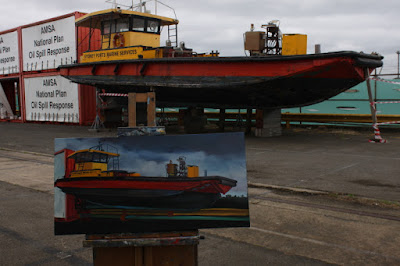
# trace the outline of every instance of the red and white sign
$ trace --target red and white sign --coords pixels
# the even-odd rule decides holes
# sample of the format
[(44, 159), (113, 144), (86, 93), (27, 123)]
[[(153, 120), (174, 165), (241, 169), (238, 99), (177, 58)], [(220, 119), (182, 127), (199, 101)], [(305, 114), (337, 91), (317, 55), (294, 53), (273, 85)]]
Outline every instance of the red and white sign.
[(47, 121), (54, 122), (79, 123), (78, 85), (60, 76), (43, 76), (45, 77), (25, 78), (25, 88), (26, 120), (31, 121)]
[(18, 35), (17, 30), (13, 32), (0, 35), (0, 75), (4, 75), (8, 74), (19, 73), (19, 62), (18, 39)]
[(60, 65), (73, 63), (76, 59), (76, 49), (75, 26), (75, 17), (71, 16), (63, 19), (49, 22), (23, 29), (22, 32), (23, 56), (23, 71), (34, 71), (50, 69), (55, 69)]

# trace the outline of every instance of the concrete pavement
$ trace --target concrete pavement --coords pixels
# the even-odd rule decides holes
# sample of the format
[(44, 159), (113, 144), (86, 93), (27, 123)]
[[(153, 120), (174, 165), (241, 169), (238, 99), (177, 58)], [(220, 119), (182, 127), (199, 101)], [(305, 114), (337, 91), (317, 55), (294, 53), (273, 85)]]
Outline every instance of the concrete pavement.
[[(248, 177), (251, 182), (260, 184), (249, 189), (251, 221), (252, 228), (200, 230), (207, 237), (199, 246), (199, 265), (256, 265), (311, 264), (400, 265), (400, 234), (398, 229), (400, 225), (399, 186), (398, 169), (400, 133), (393, 131), (386, 135), (391, 142), (387, 144), (368, 144), (368, 131), (337, 131), (299, 129), (284, 132), (282, 137), (265, 139), (247, 138)], [(0, 265), (77, 265), (87, 265), (92, 261), (90, 250), (81, 248), (82, 236), (53, 236), (53, 158), (53, 137), (84, 137), (115, 136), (115, 132), (91, 133), (86, 128), (48, 125), (0, 123), (0, 185)], [(313, 190), (329, 192), (314, 194)]]

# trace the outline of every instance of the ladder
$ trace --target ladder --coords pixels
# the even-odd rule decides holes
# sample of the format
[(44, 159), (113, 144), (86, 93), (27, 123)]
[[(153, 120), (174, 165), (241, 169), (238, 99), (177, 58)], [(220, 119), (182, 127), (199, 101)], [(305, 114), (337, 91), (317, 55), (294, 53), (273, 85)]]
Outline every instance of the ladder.
[(178, 46), (178, 31), (177, 29), (178, 25), (174, 24), (176, 25), (168, 25), (168, 41), (170, 42), (171, 46), (176, 47)]

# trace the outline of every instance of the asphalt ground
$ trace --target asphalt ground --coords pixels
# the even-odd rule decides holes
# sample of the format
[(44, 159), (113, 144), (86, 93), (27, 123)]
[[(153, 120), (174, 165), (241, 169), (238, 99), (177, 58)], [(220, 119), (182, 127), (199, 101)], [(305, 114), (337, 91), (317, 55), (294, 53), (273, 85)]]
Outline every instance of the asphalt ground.
[[(28, 188), (14, 185), (0, 181), (0, 199), (1, 203), (0, 214), (0, 265), (55, 265), (59, 266), (66, 265), (92, 265), (93, 258), (91, 249), (82, 247), (83, 235), (53, 236), (53, 195)], [(292, 265), (296, 264), (319, 265), (327, 265), (327, 263), (297, 255), (288, 255), (283, 252), (238, 241), (234, 241), (229, 238), (209, 233), (201, 232), (205, 237), (199, 246), (199, 265), (274, 265), (281, 264)]]
[[(384, 144), (367, 142), (373, 135), (372, 129), (324, 128), (294, 128), (283, 131), (283, 135), (278, 137), (264, 138), (246, 137), (247, 174), (249, 182), (282, 187), (309, 189), (383, 200), (400, 202), (400, 130), (382, 130), (382, 136), (389, 141)], [(90, 132), (88, 127), (40, 124), (0, 123), (0, 148), (4, 148), (19, 151), (28, 151), (52, 155), (54, 151), (54, 138), (93, 137), (116, 137), (116, 130), (97, 132)], [(173, 134), (179, 131), (172, 129)]]
[[(91, 248), (82, 248), (83, 235), (55, 236), (53, 222), (53, 159), (51, 155), (0, 149), (0, 265), (91, 265), (93, 260)], [(251, 244), (244, 241), (236, 241), (224, 234), (218, 235), (212, 230), (200, 232), (205, 238), (199, 246), (199, 256), (198, 260), (200, 265), (266, 265), (289, 264), (326, 265), (327, 263), (319, 260), (294, 254), (290, 254), (263, 246)]]
[[(395, 131), (381, 132), (390, 142), (386, 144), (371, 144), (367, 142), (372, 133), (364, 130), (345, 129), (298, 128), (284, 131), (284, 136), (264, 139), (246, 137), (248, 170), (251, 223), (251, 228), (237, 228), (200, 230), (206, 237), (199, 245), (199, 265), (323, 265), (327, 264), (380, 265), (400, 265), (400, 252), (398, 248), (400, 242), (400, 208), (398, 204), (399, 181), (397, 168), (399, 139), (400, 133)], [(115, 131), (95, 133), (89, 132), (87, 127), (0, 123), (0, 237), (0, 265), (89, 265), (92, 260), (91, 250), (82, 248), (83, 236), (53, 236), (52, 158), (54, 137), (90, 137), (115, 136)], [(374, 175), (384, 168), (384, 174)]]

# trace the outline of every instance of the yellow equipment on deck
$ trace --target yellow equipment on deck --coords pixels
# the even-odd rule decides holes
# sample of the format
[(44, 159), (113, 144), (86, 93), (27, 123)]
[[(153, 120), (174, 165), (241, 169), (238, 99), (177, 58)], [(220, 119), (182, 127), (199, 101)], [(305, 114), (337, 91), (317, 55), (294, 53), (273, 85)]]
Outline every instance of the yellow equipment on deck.
[(265, 29), (265, 31), (254, 31), (254, 24), (251, 24), (250, 31), (245, 32), (244, 38), (244, 42), (245, 50), (249, 51), (251, 56), (279, 55), (296, 55), (307, 54), (307, 35), (303, 34), (282, 34), (279, 27), (280, 22), (276, 19), (261, 27)]
[(306, 54), (307, 52), (307, 35), (303, 34), (283, 34), (282, 39), (282, 55), (297, 55)]
[(199, 177), (199, 168), (198, 166), (190, 165), (187, 168), (188, 172), (187, 176), (190, 178)]

